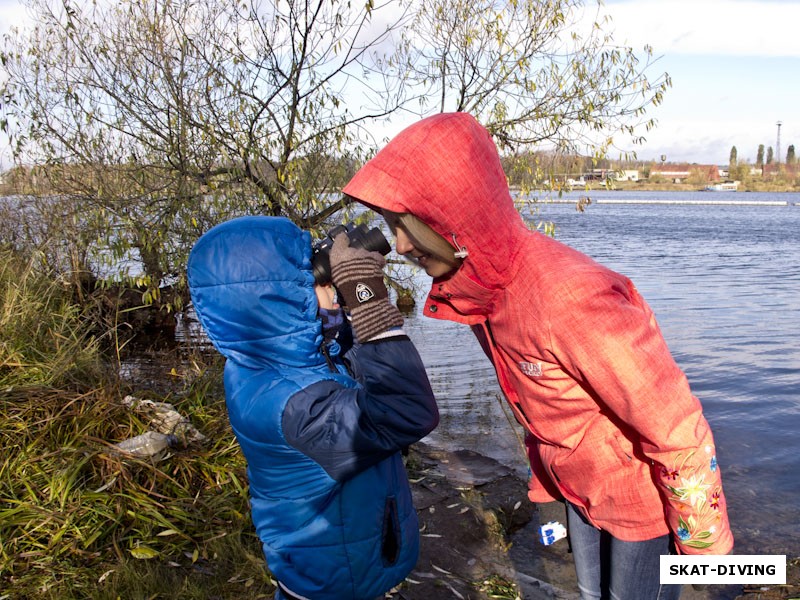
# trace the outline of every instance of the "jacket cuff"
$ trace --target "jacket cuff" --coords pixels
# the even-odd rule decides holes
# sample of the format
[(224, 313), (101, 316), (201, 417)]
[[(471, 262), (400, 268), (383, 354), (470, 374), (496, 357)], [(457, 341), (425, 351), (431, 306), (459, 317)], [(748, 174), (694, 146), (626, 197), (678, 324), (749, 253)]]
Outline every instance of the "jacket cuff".
[(387, 300), (379, 302), (356, 307), (351, 309), (351, 323), (357, 339), (362, 344), (372, 340), (394, 328), (403, 327), (403, 318), (398, 309)]

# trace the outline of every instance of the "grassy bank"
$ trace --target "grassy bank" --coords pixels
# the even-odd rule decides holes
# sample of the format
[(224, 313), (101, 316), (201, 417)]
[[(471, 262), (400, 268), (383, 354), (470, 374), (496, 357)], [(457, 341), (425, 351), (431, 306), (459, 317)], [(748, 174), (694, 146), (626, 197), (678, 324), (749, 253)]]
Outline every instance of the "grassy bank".
[(118, 378), (113, 359), (102, 352), (100, 341), (86, 333), (91, 330), (64, 290), (36, 267), (36, 262), (3, 251), (0, 261), (0, 440), (5, 450), (0, 477), (0, 597), (10, 600), (33, 598), (196, 598), (271, 597), (274, 590), (249, 518), (244, 461), (228, 428), (217, 363), (203, 363), (199, 357), (163, 368), (175, 385), (169, 395), (152, 399), (169, 403), (207, 437), (203, 444), (182, 444), (157, 461), (133, 459), (115, 452), (112, 444), (148, 430), (150, 422), (120, 401), (128, 394), (143, 392)]

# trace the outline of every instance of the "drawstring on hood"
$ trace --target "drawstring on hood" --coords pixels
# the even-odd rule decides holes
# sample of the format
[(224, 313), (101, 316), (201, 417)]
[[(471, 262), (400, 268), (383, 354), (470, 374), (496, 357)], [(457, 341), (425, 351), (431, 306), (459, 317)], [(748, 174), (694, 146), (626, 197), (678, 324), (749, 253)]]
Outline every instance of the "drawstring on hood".
[(454, 257), (461, 259), (467, 258), (468, 254), (468, 249), (464, 246), (460, 246), (457, 240), (455, 232), (454, 234), (453, 232), (452, 237), (453, 244), (458, 250), (454, 252)]

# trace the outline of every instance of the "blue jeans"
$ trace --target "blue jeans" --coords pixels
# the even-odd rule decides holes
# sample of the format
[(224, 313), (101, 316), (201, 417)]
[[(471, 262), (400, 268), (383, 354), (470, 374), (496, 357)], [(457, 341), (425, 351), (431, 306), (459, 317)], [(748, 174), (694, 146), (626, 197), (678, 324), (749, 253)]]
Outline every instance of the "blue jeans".
[(671, 539), (670, 535), (639, 542), (627, 542), (619, 540), (588, 523), (576, 508), (567, 502), (567, 517), (569, 536), (582, 600), (678, 600), (681, 593), (681, 585), (660, 585), (660, 556), (670, 554)]

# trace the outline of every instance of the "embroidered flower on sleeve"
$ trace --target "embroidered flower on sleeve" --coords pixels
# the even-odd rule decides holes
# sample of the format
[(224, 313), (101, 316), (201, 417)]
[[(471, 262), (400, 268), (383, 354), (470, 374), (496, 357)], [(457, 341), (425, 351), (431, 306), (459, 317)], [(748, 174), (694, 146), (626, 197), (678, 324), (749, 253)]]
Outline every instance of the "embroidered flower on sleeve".
[(673, 480), (677, 479), (679, 475), (679, 471), (674, 469), (664, 468), (663, 467), (662, 472), (663, 476), (668, 479)]
[(687, 528), (683, 526), (679, 526), (677, 530), (677, 535), (681, 541), (687, 541), (691, 538), (691, 534)]
[(680, 500), (685, 502), (687, 498), (691, 506), (696, 506), (700, 507), (707, 500), (706, 492), (711, 486), (705, 482), (705, 477), (702, 475), (698, 476), (694, 475), (688, 479), (681, 478), (682, 487), (673, 489), (677, 496), (678, 495)]
[(670, 520), (674, 519), (671, 526), (677, 543), (688, 548), (704, 550), (713, 546), (724, 500), (718, 478), (718, 466), (713, 445), (706, 445), (701, 450), (675, 455), (670, 463), (663, 465), (661, 471), (664, 485), (671, 493), (669, 501), (675, 511)]
[(681, 543), (692, 548), (703, 549), (710, 547), (713, 542), (704, 541), (712, 536), (711, 530), (701, 530), (693, 517), (689, 517), (688, 522), (679, 516), (678, 525), (676, 531), (676, 535)]

